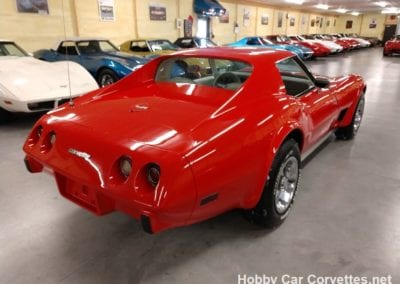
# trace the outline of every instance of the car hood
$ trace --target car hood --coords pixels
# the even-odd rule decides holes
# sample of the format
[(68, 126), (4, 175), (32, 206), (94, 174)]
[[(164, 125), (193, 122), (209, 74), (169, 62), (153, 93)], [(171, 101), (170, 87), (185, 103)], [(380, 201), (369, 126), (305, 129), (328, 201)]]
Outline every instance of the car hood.
[(148, 60), (144, 58), (127, 53), (123, 52), (116, 51), (114, 52), (104, 52), (97, 55), (99, 55), (104, 58), (118, 61), (119, 62), (128, 62), (133, 63), (136, 65), (142, 65), (149, 61)]
[[(73, 107), (67, 105), (60, 109), (49, 113), (48, 121), (56, 122), (62, 127), (68, 127), (74, 125), (80, 126), (100, 137), (107, 137), (129, 144), (129, 148), (133, 150), (143, 145), (149, 145), (171, 150), (178, 151), (176, 145), (180, 145), (186, 148), (191, 146), (186, 144), (191, 139), (179, 139), (183, 136), (189, 137), (191, 132), (204, 121), (211, 117), (218, 107), (222, 104), (222, 100), (214, 101), (202, 98), (205, 93), (216, 92), (223, 97), (227, 91), (222, 89), (198, 87), (188, 84), (182, 85), (167, 83), (136, 87), (129, 90), (103, 92), (88, 99), (84, 97), (78, 99)], [(185, 95), (184, 92), (191, 92), (191, 95)], [(132, 94), (144, 94), (139, 96), (132, 96)], [(68, 125), (64, 123), (68, 117)], [(171, 144), (175, 146), (170, 148)]]
[(69, 62), (67, 67), (67, 62), (59, 62), (51, 63), (43, 61), (30, 57), (0, 57), (0, 84), (2, 88), (7, 90), (6, 95), (15, 97), (19, 100), (24, 101), (35, 101), (49, 99), (69, 97), (70, 93), (69, 87), (71, 89), (71, 93), (74, 97), (98, 88), (97, 84), (90, 74), (80, 65), (73, 62)]

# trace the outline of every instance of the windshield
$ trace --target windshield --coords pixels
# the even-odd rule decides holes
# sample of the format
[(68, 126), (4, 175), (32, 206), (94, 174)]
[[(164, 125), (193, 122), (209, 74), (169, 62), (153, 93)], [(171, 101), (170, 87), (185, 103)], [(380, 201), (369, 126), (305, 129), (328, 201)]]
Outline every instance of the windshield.
[(28, 53), (14, 43), (12, 42), (0, 42), (0, 56), (17, 56), (19, 57), (28, 56)]
[(217, 44), (210, 40), (211, 39), (203, 38), (197, 38), (195, 39), (194, 39), (199, 47), (216, 47), (217, 45)]
[(264, 38), (260, 38), (260, 42), (261, 41), (263, 45), (273, 45), (274, 43), (273, 42), (269, 40)]
[(177, 84), (190, 84), (201, 85), (232, 90), (237, 90), (248, 78), (252, 73), (253, 68), (250, 64), (240, 61), (215, 58), (191, 57), (175, 57), (164, 60), (160, 63), (156, 75), (155, 82), (169, 82)]
[(178, 49), (177, 46), (176, 46), (169, 41), (167, 40), (153, 40), (149, 41), (149, 43), (150, 46), (153, 51), (162, 50), (176, 50)]
[(102, 52), (114, 52), (119, 50), (110, 42), (106, 40), (100, 40), (102, 41), (96, 40), (90, 40), (88, 41), (81, 41), (77, 42), (77, 46), (80, 53), (85, 54), (97, 53)]

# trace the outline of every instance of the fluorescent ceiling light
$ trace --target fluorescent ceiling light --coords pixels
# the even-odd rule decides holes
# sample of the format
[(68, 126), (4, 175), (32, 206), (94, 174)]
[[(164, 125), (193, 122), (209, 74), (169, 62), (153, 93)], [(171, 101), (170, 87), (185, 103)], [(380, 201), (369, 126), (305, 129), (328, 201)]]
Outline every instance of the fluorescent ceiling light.
[(337, 9), (336, 8), (336, 12), (341, 13), (346, 13), (348, 10), (341, 8)]
[(358, 12), (352, 12), (351, 15), (355, 16), (359, 16), (361, 14)]
[(319, 9), (328, 10), (329, 6), (325, 4), (318, 4), (314, 6)]
[(375, 5), (379, 6), (384, 8), (385, 7), (389, 4), (388, 3), (384, 1), (377, 1), (379, 2), (374, 2)]
[(400, 13), (400, 9), (396, 8), (392, 7), (394, 8), (387, 8), (383, 10), (382, 9), (382, 14), (396, 14)]
[(285, 2), (292, 3), (293, 4), (302, 5), (304, 2), (304, 0), (285, 0)]

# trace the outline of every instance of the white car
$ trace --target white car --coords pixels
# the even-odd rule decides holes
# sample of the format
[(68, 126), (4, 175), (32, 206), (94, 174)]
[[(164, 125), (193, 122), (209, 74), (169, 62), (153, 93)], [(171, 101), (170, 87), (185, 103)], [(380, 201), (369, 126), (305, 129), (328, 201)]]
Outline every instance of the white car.
[(332, 52), (330, 53), (339, 53), (343, 51), (343, 47), (337, 44), (332, 41), (327, 40), (309, 39), (307, 39), (302, 36), (297, 36), (297, 38), (301, 41), (303, 41), (313, 43), (317, 43), (321, 44), (327, 48)]
[(37, 112), (50, 110), (67, 101), (71, 98), (76, 97), (98, 88), (98, 85), (91, 75), (83, 67), (76, 63), (68, 61), (51, 63), (39, 60), (32, 57), (20, 47), (12, 41), (0, 39), (0, 124), (10, 118), (14, 112)]

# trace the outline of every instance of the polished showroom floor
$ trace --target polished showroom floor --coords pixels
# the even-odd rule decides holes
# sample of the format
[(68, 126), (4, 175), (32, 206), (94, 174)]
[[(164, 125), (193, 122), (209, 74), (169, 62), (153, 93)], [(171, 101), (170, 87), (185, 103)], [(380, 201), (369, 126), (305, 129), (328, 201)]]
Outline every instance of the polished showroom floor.
[(276, 276), (306, 276), (311, 273), (320, 276), (392, 276), (395, 283), (400, 283), (400, 72), (400, 57), (382, 58), (382, 49), (378, 47), (306, 63), (314, 72), (333, 76), (352, 72), (362, 74), (368, 83), (365, 117), (357, 137), (352, 141), (339, 141), (332, 139), (305, 167), (302, 174), (301, 188), (290, 216), (282, 226), (273, 231), (259, 229), (246, 222), (237, 211), (231, 212), (205, 222), (187, 227), (174, 229), (155, 235), (145, 234), (136, 221), (120, 213), (98, 218), (60, 197), (51, 176), (43, 174), (32, 175), (25, 170), (21, 146), (36, 117), (22, 117), (10, 124), (0, 126), (0, 283), (237, 283), (237, 274)]

